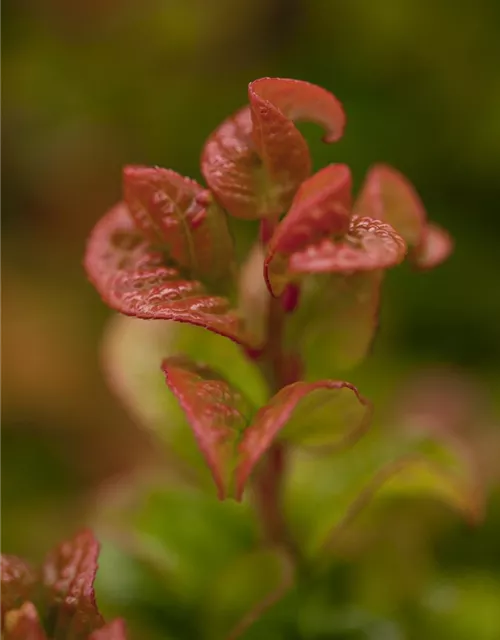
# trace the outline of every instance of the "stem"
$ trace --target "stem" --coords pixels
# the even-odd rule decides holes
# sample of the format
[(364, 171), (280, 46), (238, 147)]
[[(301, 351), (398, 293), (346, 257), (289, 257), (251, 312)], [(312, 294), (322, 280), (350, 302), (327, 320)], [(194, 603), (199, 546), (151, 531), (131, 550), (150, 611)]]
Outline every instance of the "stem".
[[(286, 468), (286, 459), (287, 455), (286, 446), (281, 442), (276, 442), (270, 448), (261, 464), (255, 479), (254, 486), (256, 504), (260, 517), (266, 539), (271, 544), (284, 546), (295, 558), (298, 554), (297, 550), (289, 535), (283, 511), (282, 498), (283, 481)], [(267, 326), (267, 341), (258, 361), (273, 393), (275, 393), (288, 384), (295, 381), (296, 367), (289, 366), (292, 361), (283, 350), (285, 319), (286, 313), (281, 300), (270, 296)]]

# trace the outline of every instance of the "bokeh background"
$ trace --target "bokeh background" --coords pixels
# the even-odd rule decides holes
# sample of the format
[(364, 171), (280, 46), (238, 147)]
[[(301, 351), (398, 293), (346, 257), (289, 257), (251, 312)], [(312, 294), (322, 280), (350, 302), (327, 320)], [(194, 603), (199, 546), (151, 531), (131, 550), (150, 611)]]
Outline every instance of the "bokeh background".
[[(495, 0), (149, 0), (4, 0), (2, 7), (3, 128), (2, 133), (2, 368), (2, 550), (39, 559), (51, 545), (87, 520), (89, 502), (110, 478), (156, 464), (161, 456), (152, 438), (135, 424), (105, 386), (97, 352), (109, 312), (87, 282), (81, 264), (86, 235), (103, 212), (120, 198), (122, 165), (130, 163), (161, 165), (200, 180), (198, 161), (203, 140), (222, 119), (245, 102), (247, 82), (263, 75), (305, 79), (332, 90), (345, 105), (349, 121), (344, 140), (332, 147), (322, 145), (315, 127), (304, 127), (317, 168), (332, 160), (350, 163), (358, 186), (369, 164), (380, 160), (395, 165), (415, 183), (432, 218), (450, 230), (457, 245), (452, 259), (430, 274), (412, 274), (405, 267), (390, 273), (385, 290), (382, 329), (371, 361), (350, 376), (372, 398), (387, 396), (401, 379), (428, 367), (447, 366), (481, 388), (494, 417), (500, 405), (500, 254), (500, 4)], [(492, 480), (486, 522), (473, 532), (452, 518), (433, 542), (431, 558), (433, 581), (421, 587), (438, 625), (424, 637), (494, 640), (500, 636), (500, 552), (500, 507), (496, 481)], [(362, 584), (338, 598), (354, 602), (361, 592), (373, 590), (391, 557), (387, 548), (382, 555), (372, 554), (342, 568), (338, 584)], [(312, 627), (306, 638), (401, 638), (395, 627), (355, 636), (349, 614), (342, 615), (338, 631)], [(492, 479), (497, 469), (500, 450), (493, 426), (488, 433)], [(413, 510), (397, 513), (402, 530), (419, 526)], [(179, 622), (174, 634), (165, 621), (165, 637), (193, 637)], [(315, 622), (325, 606), (319, 595), (308, 616)], [(401, 574), (419, 574), (418, 558), (403, 570), (393, 559)], [(387, 590), (384, 608), (399, 598), (396, 588)]]

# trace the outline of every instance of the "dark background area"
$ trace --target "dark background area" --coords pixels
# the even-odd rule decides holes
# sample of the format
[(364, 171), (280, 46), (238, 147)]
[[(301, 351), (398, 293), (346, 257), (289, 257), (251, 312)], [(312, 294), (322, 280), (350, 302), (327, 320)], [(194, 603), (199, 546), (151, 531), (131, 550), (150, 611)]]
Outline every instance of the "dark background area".
[[(149, 436), (134, 424), (104, 385), (97, 352), (108, 311), (86, 280), (81, 264), (86, 236), (103, 212), (120, 198), (122, 165), (136, 163), (165, 166), (200, 180), (198, 161), (203, 142), (218, 123), (246, 101), (246, 83), (261, 76), (295, 77), (319, 84), (332, 91), (345, 105), (349, 123), (343, 140), (333, 146), (321, 145), (316, 127), (305, 127), (316, 169), (334, 160), (349, 163), (358, 187), (369, 165), (380, 160), (394, 165), (408, 176), (421, 194), (431, 218), (448, 229), (457, 243), (452, 259), (431, 274), (412, 274), (406, 266), (390, 273), (384, 294), (382, 330), (368, 370), (371, 375), (396, 380), (400, 373), (434, 365), (452, 366), (478, 383), (498, 409), (500, 405), (500, 257), (500, 3), (495, 0), (237, 0), (4, 0), (2, 7), (3, 126), (2, 131), (2, 302), (3, 308), (2, 549), (37, 559), (57, 540), (85, 521), (87, 500), (110, 477), (148, 464), (159, 457)], [(472, 535), (454, 527), (440, 543), (454, 556), (471, 558), (467, 570), (487, 594), (469, 607), (479, 617), (493, 615), (500, 589), (498, 562), (499, 511), (494, 500), (485, 527)], [(369, 381), (368, 373), (353, 374)], [(490, 640), (497, 635), (473, 636)]]

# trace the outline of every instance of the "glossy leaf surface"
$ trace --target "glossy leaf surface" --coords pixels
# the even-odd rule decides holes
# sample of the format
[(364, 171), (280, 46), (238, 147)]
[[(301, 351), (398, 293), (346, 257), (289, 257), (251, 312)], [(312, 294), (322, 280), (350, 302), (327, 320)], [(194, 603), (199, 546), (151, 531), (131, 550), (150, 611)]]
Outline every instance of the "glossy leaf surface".
[(98, 222), (89, 239), (85, 259), (85, 266), (89, 278), (108, 305), (123, 314), (146, 319), (162, 319), (195, 324), (245, 344), (252, 341), (245, 332), (241, 319), (226, 297), (210, 294), (202, 282), (196, 279), (187, 278), (177, 266), (169, 264), (168, 259), (161, 251), (151, 249), (149, 244), (137, 229), (125, 204), (118, 204)]
[(341, 448), (355, 441), (367, 428), (370, 417), (370, 406), (367, 400), (360, 395), (355, 387), (346, 382), (331, 380), (325, 380), (312, 383), (297, 382), (281, 389), (268, 403), (257, 412), (250, 427), (244, 432), (239, 448), (239, 461), (236, 474), (237, 498), (241, 497), (246, 482), (255, 465), (277, 438), (283, 439), (292, 444), (302, 446), (312, 446)]
[(124, 169), (124, 196), (126, 205), (137, 226), (154, 246), (161, 249), (180, 267), (186, 269), (195, 276), (218, 282), (223, 277), (230, 277), (233, 257), (232, 252), (232, 243), (224, 213), (207, 192), (195, 181), (182, 176), (171, 170), (149, 167), (131, 166)]
[(241, 218), (252, 219), (282, 214), (289, 206), (297, 189), (311, 172), (311, 161), (306, 141), (292, 122), (297, 119), (316, 122), (328, 130), (324, 141), (333, 142), (341, 136), (344, 124), (344, 115), (340, 105), (333, 95), (325, 90), (305, 82), (276, 78), (264, 78), (249, 84), (249, 96), (250, 106), (242, 109), (222, 123), (208, 139), (203, 150), (201, 162), (202, 172), (208, 185), (222, 205), (233, 215)]
[(349, 230), (352, 179), (349, 168), (345, 165), (338, 164), (328, 166), (316, 173), (303, 183), (296, 194), (289, 212), (279, 225), (269, 243), (265, 264), (265, 276), (271, 291), (275, 295), (279, 295), (285, 286), (288, 260), (293, 253), (302, 251), (311, 245), (315, 245), (322, 240), (344, 235)]
[(47, 594), (48, 606), (52, 609), (53, 635), (55, 639), (85, 638), (94, 630), (102, 626), (104, 621), (97, 609), (93, 585), (97, 569), (97, 562), (100, 546), (90, 530), (84, 530), (70, 540), (64, 542), (48, 554), (43, 566), (43, 580)]
[(286, 343), (290, 348), (297, 349), (304, 362), (306, 378), (325, 377), (354, 367), (364, 359), (369, 351), (378, 327), (378, 319), (383, 271), (377, 270), (351, 275), (334, 274), (307, 279), (302, 286), (300, 305), (291, 317), (287, 328)]
[(290, 257), (289, 268), (291, 273), (299, 274), (310, 273), (351, 273), (384, 269), (397, 265), (404, 259), (406, 252), (406, 246), (403, 240), (394, 230), (391, 226), (370, 218), (359, 218), (355, 216), (351, 221), (348, 234), (338, 242), (326, 240), (303, 251), (295, 253)]
[(242, 393), (223, 379), (220, 375), (208, 367), (191, 362), (187, 358), (180, 356), (164, 360), (162, 366), (168, 386), (177, 398), (193, 431), (199, 447), (211, 471), (218, 489), (219, 498), (222, 499), (233, 493), (232, 482), (237, 452), (237, 444), (242, 434), (248, 425), (252, 414), (252, 407)]
[(370, 217), (389, 223), (403, 238), (411, 246), (416, 246), (420, 244), (426, 223), (426, 213), (422, 202), (412, 184), (401, 173), (389, 166), (383, 164), (373, 165), (369, 171), (355, 204), (354, 210), (357, 215)]

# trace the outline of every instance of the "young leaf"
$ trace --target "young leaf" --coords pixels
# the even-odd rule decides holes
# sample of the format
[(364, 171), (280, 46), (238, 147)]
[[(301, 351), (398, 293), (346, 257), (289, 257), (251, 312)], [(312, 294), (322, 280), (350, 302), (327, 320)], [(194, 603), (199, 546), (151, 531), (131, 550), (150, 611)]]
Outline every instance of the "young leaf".
[(196, 276), (215, 281), (231, 276), (232, 256), (232, 242), (224, 213), (212, 199), (210, 193), (206, 191), (196, 182), (167, 169), (136, 166), (129, 166), (124, 169), (124, 192), (125, 202), (137, 226), (154, 246), (165, 251), (176, 264)]
[(232, 483), (237, 451), (236, 446), (243, 432), (248, 425), (252, 409), (249, 403), (237, 389), (233, 387), (218, 374), (208, 367), (191, 362), (185, 357), (180, 356), (166, 359), (162, 364), (167, 384), (178, 400), (193, 431), (199, 447), (211, 471), (218, 490), (218, 495), (221, 500), (233, 492)]
[(208, 621), (207, 625), (214, 637), (235, 640), (243, 635), (247, 629), (262, 617), (268, 609), (278, 602), (293, 585), (294, 577), (294, 569), (290, 558), (281, 550), (273, 548), (264, 548), (241, 556), (230, 565), (223, 568), (214, 576), (210, 592), (207, 596), (206, 608)]
[(10, 610), (5, 617), (5, 628), (3, 629), (2, 638), (5, 640), (48, 640), (46, 636), (38, 616), (35, 606), (30, 602), (26, 602), (18, 609)]
[(336, 371), (353, 368), (366, 357), (377, 329), (383, 271), (377, 270), (350, 275), (333, 274), (327, 277), (308, 278), (303, 284), (301, 291), (301, 303), (288, 322), (286, 338), (287, 345), (298, 350), (304, 363), (306, 378), (326, 377)]
[(238, 288), (239, 294), (239, 309), (242, 316), (249, 331), (255, 338), (259, 344), (264, 344), (266, 339), (267, 323), (269, 311), (270, 297), (263, 275), (264, 251), (261, 243), (257, 241), (252, 248), (246, 260), (241, 269)]
[(90, 635), (89, 640), (126, 640), (126, 630), (124, 621), (121, 619), (116, 619), (95, 631)]
[(431, 269), (437, 266), (446, 260), (453, 250), (453, 242), (450, 235), (443, 229), (437, 225), (433, 224), (428, 224), (424, 231), (422, 242), (412, 251), (411, 256), (413, 264), (420, 269)]
[(406, 244), (390, 225), (370, 218), (361, 218), (354, 216), (351, 220), (348, 234), (337, 242), (327, 239), (303, 251), (297, 252), (290, 257), (289, 266), (291, 274), (318, 273), (352, 273), (384, 269), (397, 265), (404, 259), (406, 252)]
[(290, 210), (278, 227), (269, 243), (265, 264), (265, 275), (270, 291), (275, 295), (280, 295), (287, 281), (286, 272), (289, 257), (295, 252), (302, 251), (326, 238), (345, 235), (349, 228), (351, 201), (351, 188), (352, 182), (350, 170), (346, 165), (337, 164), (328, 166), (316, 173), (302, 184), (296, 194)]
[(236, 472), (236, 495), (240, 500), (246, 482), (255, 465), (271, 445), (278, 437), (297, 445), (342, 448), (357, 440), (367, 428), (371, 413), (369, 402), (359, 394), (356, 388), (347, 382), (331, 380), (310, 383), (297, 382), (281, 389), (268, 404), (259, 410), (243, 436), (239, 445), (239, 460)]
[(85, 257), (85, 267), (89, 278), (107, 304), (112, 308), (126, 315), (147, 319), (173, 320), (198, 325), (249, 346), (255, 346), (250, 336), (245, 333), (242, 320), (232, 308), (227, 298), (210, 294), (200, 280), (184, 276), (177, 266), (171, 264), (161, 251), (152, 250), (143, 236), (137, 229), (125, 204), (121, 203), (109, 211), (96, 225), (89, 239)]
[(369, 217), (387, 222), (400, 234), (410, 247), (417, 246), (421, 243), (426, 223), (426, 213), (420, 198), (411, 183), (400, 172), (389, 166), (382, 164), (377, 164), (370, 169), (353, 208), (356, 215)]
[(97, 569), (97, 560), (100, 546), (90, 530), (83, 530), (72, 539), (62, 543), (54, 550), (48, 554), (43, 566), (43, 581), (45, 586), (47, 601), (50, 608), (49, 615), (55, 640), (63, 639), (84, 638), (97, 628), (103, 626), (104, 622), (97, 609), (93, 585)]
[(249, 219), (280, 215), (288, 208), (297, 189), (310, 173), (311, 163), (307, 143), (293, 123), (294, 120), (310, 120), (326, 128), (325, 142), (333, 142), (341, 136), (345, 120), (341, 106), (332, 94), (321, 88), (305, 82), (276, 78), (264, 78), (249, 84), (250, 108), (243, 108), (220, 125), (206, 142), (201, 159), (202, 172), (210, 188), (226, 209), (234, 216)]
[(1, 604), (2, 618), (6, 611), (20, 607), (27, 600), (29, 600), (33, 592), (37, 579), (36, 574), (28, 564), (18, 557), (6, 554), (2, 554), (0, 561), (1, 581)]

